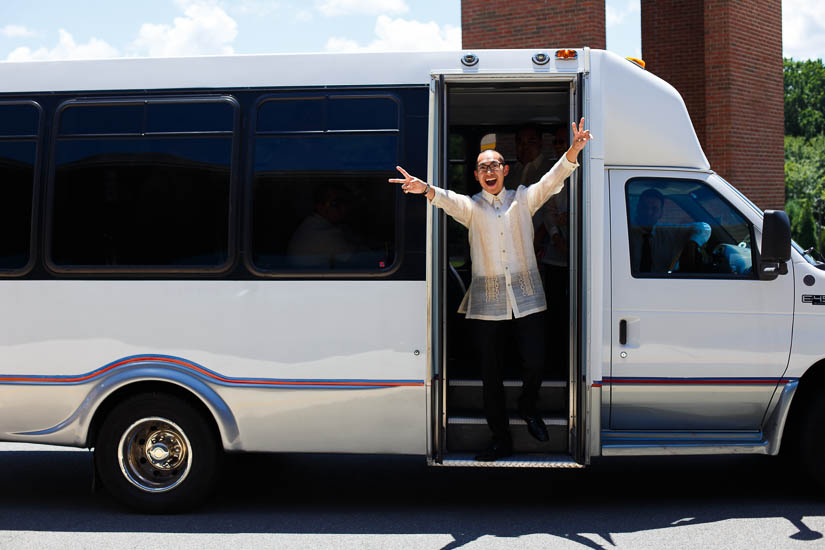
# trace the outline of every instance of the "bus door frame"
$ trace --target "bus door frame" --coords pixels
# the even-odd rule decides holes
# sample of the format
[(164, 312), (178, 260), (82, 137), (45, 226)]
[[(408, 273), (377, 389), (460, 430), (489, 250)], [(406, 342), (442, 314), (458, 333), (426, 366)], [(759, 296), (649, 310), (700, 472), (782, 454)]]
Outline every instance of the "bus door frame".
[[(426, 266), (428, 361), (427, 461), (432, 465), (442, 465), (446, 454), (447, 403), (446, 380), (446, 282), (448, 263), (446, 256), (446, 214), (431, 206), (427, 213), (427, 262)], [(569, 195), (570, 227), (575, 228), (570, 235), (571, 259), (575, 265), (570, 269), (570, 329), (576, 337), (570, 339), (569, 367), (568, 452), (578, 464), (588, 464), (590, 457), (588, 430), (589, 395), (586, 380), (586, 324), (583, 317), (585, 295), (583, 285), (585, 280), (584, 265), (584, 191), (582, 182), (586, 176), (586, 162), (582, 162), (582, 168), (576, 171), (572, 189)], [(430, 75), (428, 142), (428, 181), (432, 186), (444, 188), (447, 182), (447, 91), (450, 83), (515, 83), (568, 82), (570, 87), (570, 120), (578, 122), (580, 117), (588, 115), (583, 90), (585, 80), (583, 73), (509, 73), (489, 74), (439, 73), (435, 72)]]

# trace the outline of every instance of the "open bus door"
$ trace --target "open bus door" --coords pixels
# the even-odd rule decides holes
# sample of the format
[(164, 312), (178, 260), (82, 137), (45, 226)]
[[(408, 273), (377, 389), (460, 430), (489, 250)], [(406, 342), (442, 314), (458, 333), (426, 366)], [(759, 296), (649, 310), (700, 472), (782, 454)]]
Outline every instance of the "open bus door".
[[(454, 465), (575, 467), (589, 462), (586, 446), (586, 391), (582, 337), (582, 186), (583, 169), (578, 169), (568, 182), (568, 256), (567, 311), (555, 326), (567, 327), (569, 335), (559, 347), (549, 346), (539, 405), (551, 439), (545, 444), (532, 439), (514, 409), (521, 385), (521, 373), (516, 365), (506, 366), (504, 383), (515, 455), (490, 463), (474, 462), (473, 456), (488, 445), (491, 434), (483, 415), (481, 378), (471, 346), (467, 345), (471, 338), (464, 317), (455, 311), (470, 282), (471, 261), (466, 230), (435, 207), (428, 210), (428, 263), (427, 267), (430, 385), (428, 460), (433, 465)], [(430, 86), (429, 153), (428, 180), (431, 185), (471, 195), (479, 190), (472, 177), (481, 137), (492, 135), (507, 164), (515, 164), (514, 136), (525, 123), (541, 128), (541, 135), (565, 126), (569, 137), (570, 121), (579, 119), (583, 112), (581, 73), (516, 75), (510, 74), (432, 74)], [(548, 311), (548, 319), (559, 312)]]

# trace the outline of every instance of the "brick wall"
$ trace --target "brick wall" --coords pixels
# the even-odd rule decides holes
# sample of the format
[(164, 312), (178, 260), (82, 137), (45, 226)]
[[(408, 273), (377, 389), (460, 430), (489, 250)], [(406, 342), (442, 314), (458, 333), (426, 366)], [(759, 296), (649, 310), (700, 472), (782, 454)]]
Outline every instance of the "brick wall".
[(605, 49), (605, 0), (509, 0), (503, 1), (481, 0), (462, 0), (462, 41), (464, 49), (542, 48), (585, 47)]
[[(642, 0), (642, 51), (649, 70), (673, 84), (684, 98), (698, 136), (713, 169), (741, 190), (762, 208), (780, 208), (784, 207), (783, 102), (781, 15), (781, 0)], [(462, 0), (462, 40), (464, 49), (509, 48), (605, 47), (605, 0)]]
[(643, 55), (649, 70), (673, 84), (683, 95), (700, 140), (713, 169), (738, 188), (762, 208), (784, 208), (784, 171), (783, 138), (784, 131), (781, 20), (781, 0), (642, 0), (642, 39)]
[(705, 95), (704, 18), (704, 0), (642, 0), (642, 56), (646, 64), (646, 69), (672, 84), (682, 95), (693, 121), (700, 142), (705, 145), (704, 125), (695, 122), (705, 120)]

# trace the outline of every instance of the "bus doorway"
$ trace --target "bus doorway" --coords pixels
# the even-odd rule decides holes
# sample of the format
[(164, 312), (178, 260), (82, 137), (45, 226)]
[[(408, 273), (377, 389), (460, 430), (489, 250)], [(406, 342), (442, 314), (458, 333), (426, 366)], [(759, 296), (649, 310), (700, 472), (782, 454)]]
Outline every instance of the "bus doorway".
[[(578, 238), (573, 228), (578, 227), (579, 184), (568, 180), (563, 191), (550, 199), (534, 217), (535, 250), (548, 304), (543, 332), (546, 355), (538, 406), (551, 438), (541, 443), (529, 435), (526, 424), (517, 414), (517, 402), (522, 386), (521, 361), (511, 333), (496, 345), (503, 374), (506, 405), (513, 442), (514, 456), (489, 463), (475, 463), (474, 456), (489, 445), (491, 434), (484, 416), (481, 371), (471, 323), (458, 310), (472, 280), (472, 266), (467, 229), (438, 209), (433, 212), (432, 270), (433, 369), (431, 462), (446, 465), (535, 466), (571, 466), (583, 461), (580, 442), (583, 425), (580, 411), (578, 353)], [(568, 148), (571, 120), (578, 120), (576, 80), (494, 82), (459, 79), (452, 81), (442, 77), (435, 87), (432, 136), (434, 166), (431, 181), (444, 188), (471, 196), (481, 191), (474, 175), (478, 153), (491, 147), (501, 153), (510, 170), (504, 184), (508, 190), (536, 182)], [(577, 180), (581, 171), (576, 171), (571, 179)]]

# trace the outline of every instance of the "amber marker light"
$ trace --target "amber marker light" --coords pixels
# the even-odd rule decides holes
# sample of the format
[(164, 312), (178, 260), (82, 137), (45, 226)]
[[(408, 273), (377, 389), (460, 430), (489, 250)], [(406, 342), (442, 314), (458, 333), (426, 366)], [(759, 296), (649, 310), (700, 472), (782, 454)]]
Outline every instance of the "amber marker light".
[(642, 59), (631, 57), (627, 57), (625, 58), (638, 66), (643, 69), (645, 69), (645, 63)]
[(556, 59), (577, 59), (577, 51), (573, 49), (564, 49), (562, 50), (556, 50), (555, 55)]

